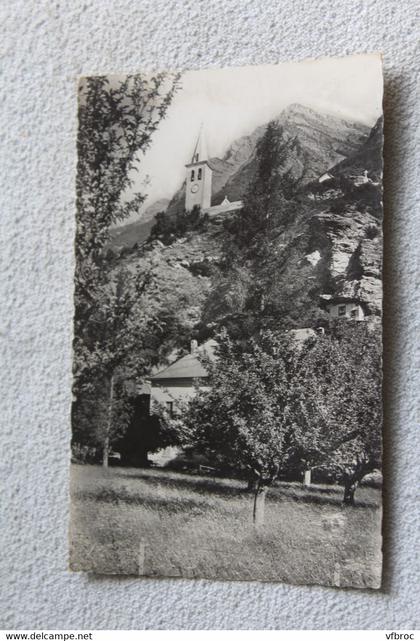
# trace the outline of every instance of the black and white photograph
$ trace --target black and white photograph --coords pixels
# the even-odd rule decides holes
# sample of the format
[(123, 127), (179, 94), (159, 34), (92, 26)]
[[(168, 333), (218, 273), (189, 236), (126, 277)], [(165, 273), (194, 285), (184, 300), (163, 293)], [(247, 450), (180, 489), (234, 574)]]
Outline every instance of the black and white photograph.
[(89, 573), (191, 579), (261, 581), (354, 588), (381, 588), (382, 569), (382, 266), (383, 172), (382, 59), (378, 53), (279, 64), (185, 71), (146, 71), (129, 75), (87, 76), (79, 79), (77, 148), (71, 478), (70, 569)]

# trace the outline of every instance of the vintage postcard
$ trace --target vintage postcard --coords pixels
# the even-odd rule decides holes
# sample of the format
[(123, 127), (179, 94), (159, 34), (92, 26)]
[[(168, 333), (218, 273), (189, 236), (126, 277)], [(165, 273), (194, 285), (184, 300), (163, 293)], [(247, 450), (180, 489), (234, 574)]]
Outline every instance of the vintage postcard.
[(71, 569), (103, 574), (281, 582), (376, 589), (381, 586), (382, 314), (382, 57), (372, 54), (266, 66), (82, 78), (79, 82), (76, 252), (72, 429), (70, 563)]

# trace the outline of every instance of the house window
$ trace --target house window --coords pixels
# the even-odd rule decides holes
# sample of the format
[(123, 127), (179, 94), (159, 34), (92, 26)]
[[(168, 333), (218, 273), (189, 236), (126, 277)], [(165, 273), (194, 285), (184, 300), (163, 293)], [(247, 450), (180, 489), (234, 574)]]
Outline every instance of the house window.
[(193, 182), (195, 178), (195, 173), (193, 169), (191, 172), (191, 182)]
[(201, 180), (202, 178), (202, 168), (199, 168), (198, 171), (198, 180)]
[(173, 401), (168, 401), (170, 402), (166, 402), (166, 407), (168, 414), (169, 412), (170, 417), (173, 417), (173, 405), (174, 405)]
[(338, 316), (345, 316), (346, 314), (346, 305), (339, 305), (338, 308)]
[(351, 309), (351, 318), (357, 318), (358, 316), (358, 311), (357, 309), (353, 309), (352, 311)]

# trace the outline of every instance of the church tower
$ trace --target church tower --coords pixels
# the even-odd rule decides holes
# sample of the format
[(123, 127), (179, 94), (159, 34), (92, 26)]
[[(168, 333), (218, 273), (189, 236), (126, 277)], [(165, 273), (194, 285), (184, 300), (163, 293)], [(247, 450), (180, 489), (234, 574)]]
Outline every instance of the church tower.
[(191, 211), (194, 206), (198, 206), (203, 210), (211, 207), (212, 175), (212, 170), (208, 162), (207, 152), (203, 128), (201, 127), (192, 157), (191, 162), (186, 165), (186, 186), (185, 207), (186, 211)]

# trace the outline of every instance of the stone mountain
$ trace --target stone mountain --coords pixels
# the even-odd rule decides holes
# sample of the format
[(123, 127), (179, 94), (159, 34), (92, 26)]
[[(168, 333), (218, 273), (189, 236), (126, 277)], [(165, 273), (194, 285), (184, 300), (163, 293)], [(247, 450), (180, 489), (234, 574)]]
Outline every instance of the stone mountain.
[[(294, 327), (307, 326), (319, 311), (320, 295), (356, 297), (363, 304), (368, 314), (379, 317), (381, 313), (382, 279), (382, 119), (372, 128), (317, 113), (302, 106), (292, 105), (279, 116), (287, 137), (296, 137), (297, 142), (289, 160), (290, 166), (300, 180), (299, 197), (302, 206), (295, 218), (279, 234), (273, 245), (277, 268), (273, 279), (274, 295), (286, 298), (290, 307), (289, 324)], [(182, 303), (184, 332), (179, 345), (172, 344), (167, 348), (186, 347), (187, 341), (194, 333), (199, 337), (206, 322), (204, 311), (209, 315), (208, 296), (212, 289), (214, 269), (218, 269), (225, 232), (222, 225), (209, 222), (204, 229), (193, 229), (165, 244), (158, 238), (150, 240), (121, 259), (125, 264), (135, 265), (151, 252), (158, 257), (161, 282), (167, 280), (171, 296), (176, 295)], [(210, 160), (214, 170), (213, 189), (214, 201), (227, 194), (231, 201), (242, 196), (255, 172), (255, 146), (265, 130), (261, 127), (232, 144), (224, 158)], [(183, 201), (183, 187), (168, 205), (168, 212), (175, 213)], [(217, 329), (218, 312), (216, 308), (209, 313)], [(324, 182), (318, 180), (328, 169), (328, 176)]]
[[(291, 169), (293, 175), (304, 183), (308, 183), (356, 151), (369, 135), (369, 128), (359, 123), (354, 123), (329, 115), (318, 113), (308, 107), (293, 103), (283, 111), (277, 119), (282, 125), (286, 139), (297, 138), (293, 152), (285, 169)], [(249, 135), (241, 137), (232, 144), (222, 159), (215, 157), (208, 160), (213, 172), (212, 205), (218, 205), (226, 195), (231, 201), (241, 200), (256, 171), (255, 153), (257, 144), (263, 135), (267, 126), (263, 125), (257, 128)], [(185, 200), (185, 182), (172, 199), (167, 210), (170, 215), (183, 210)]]

